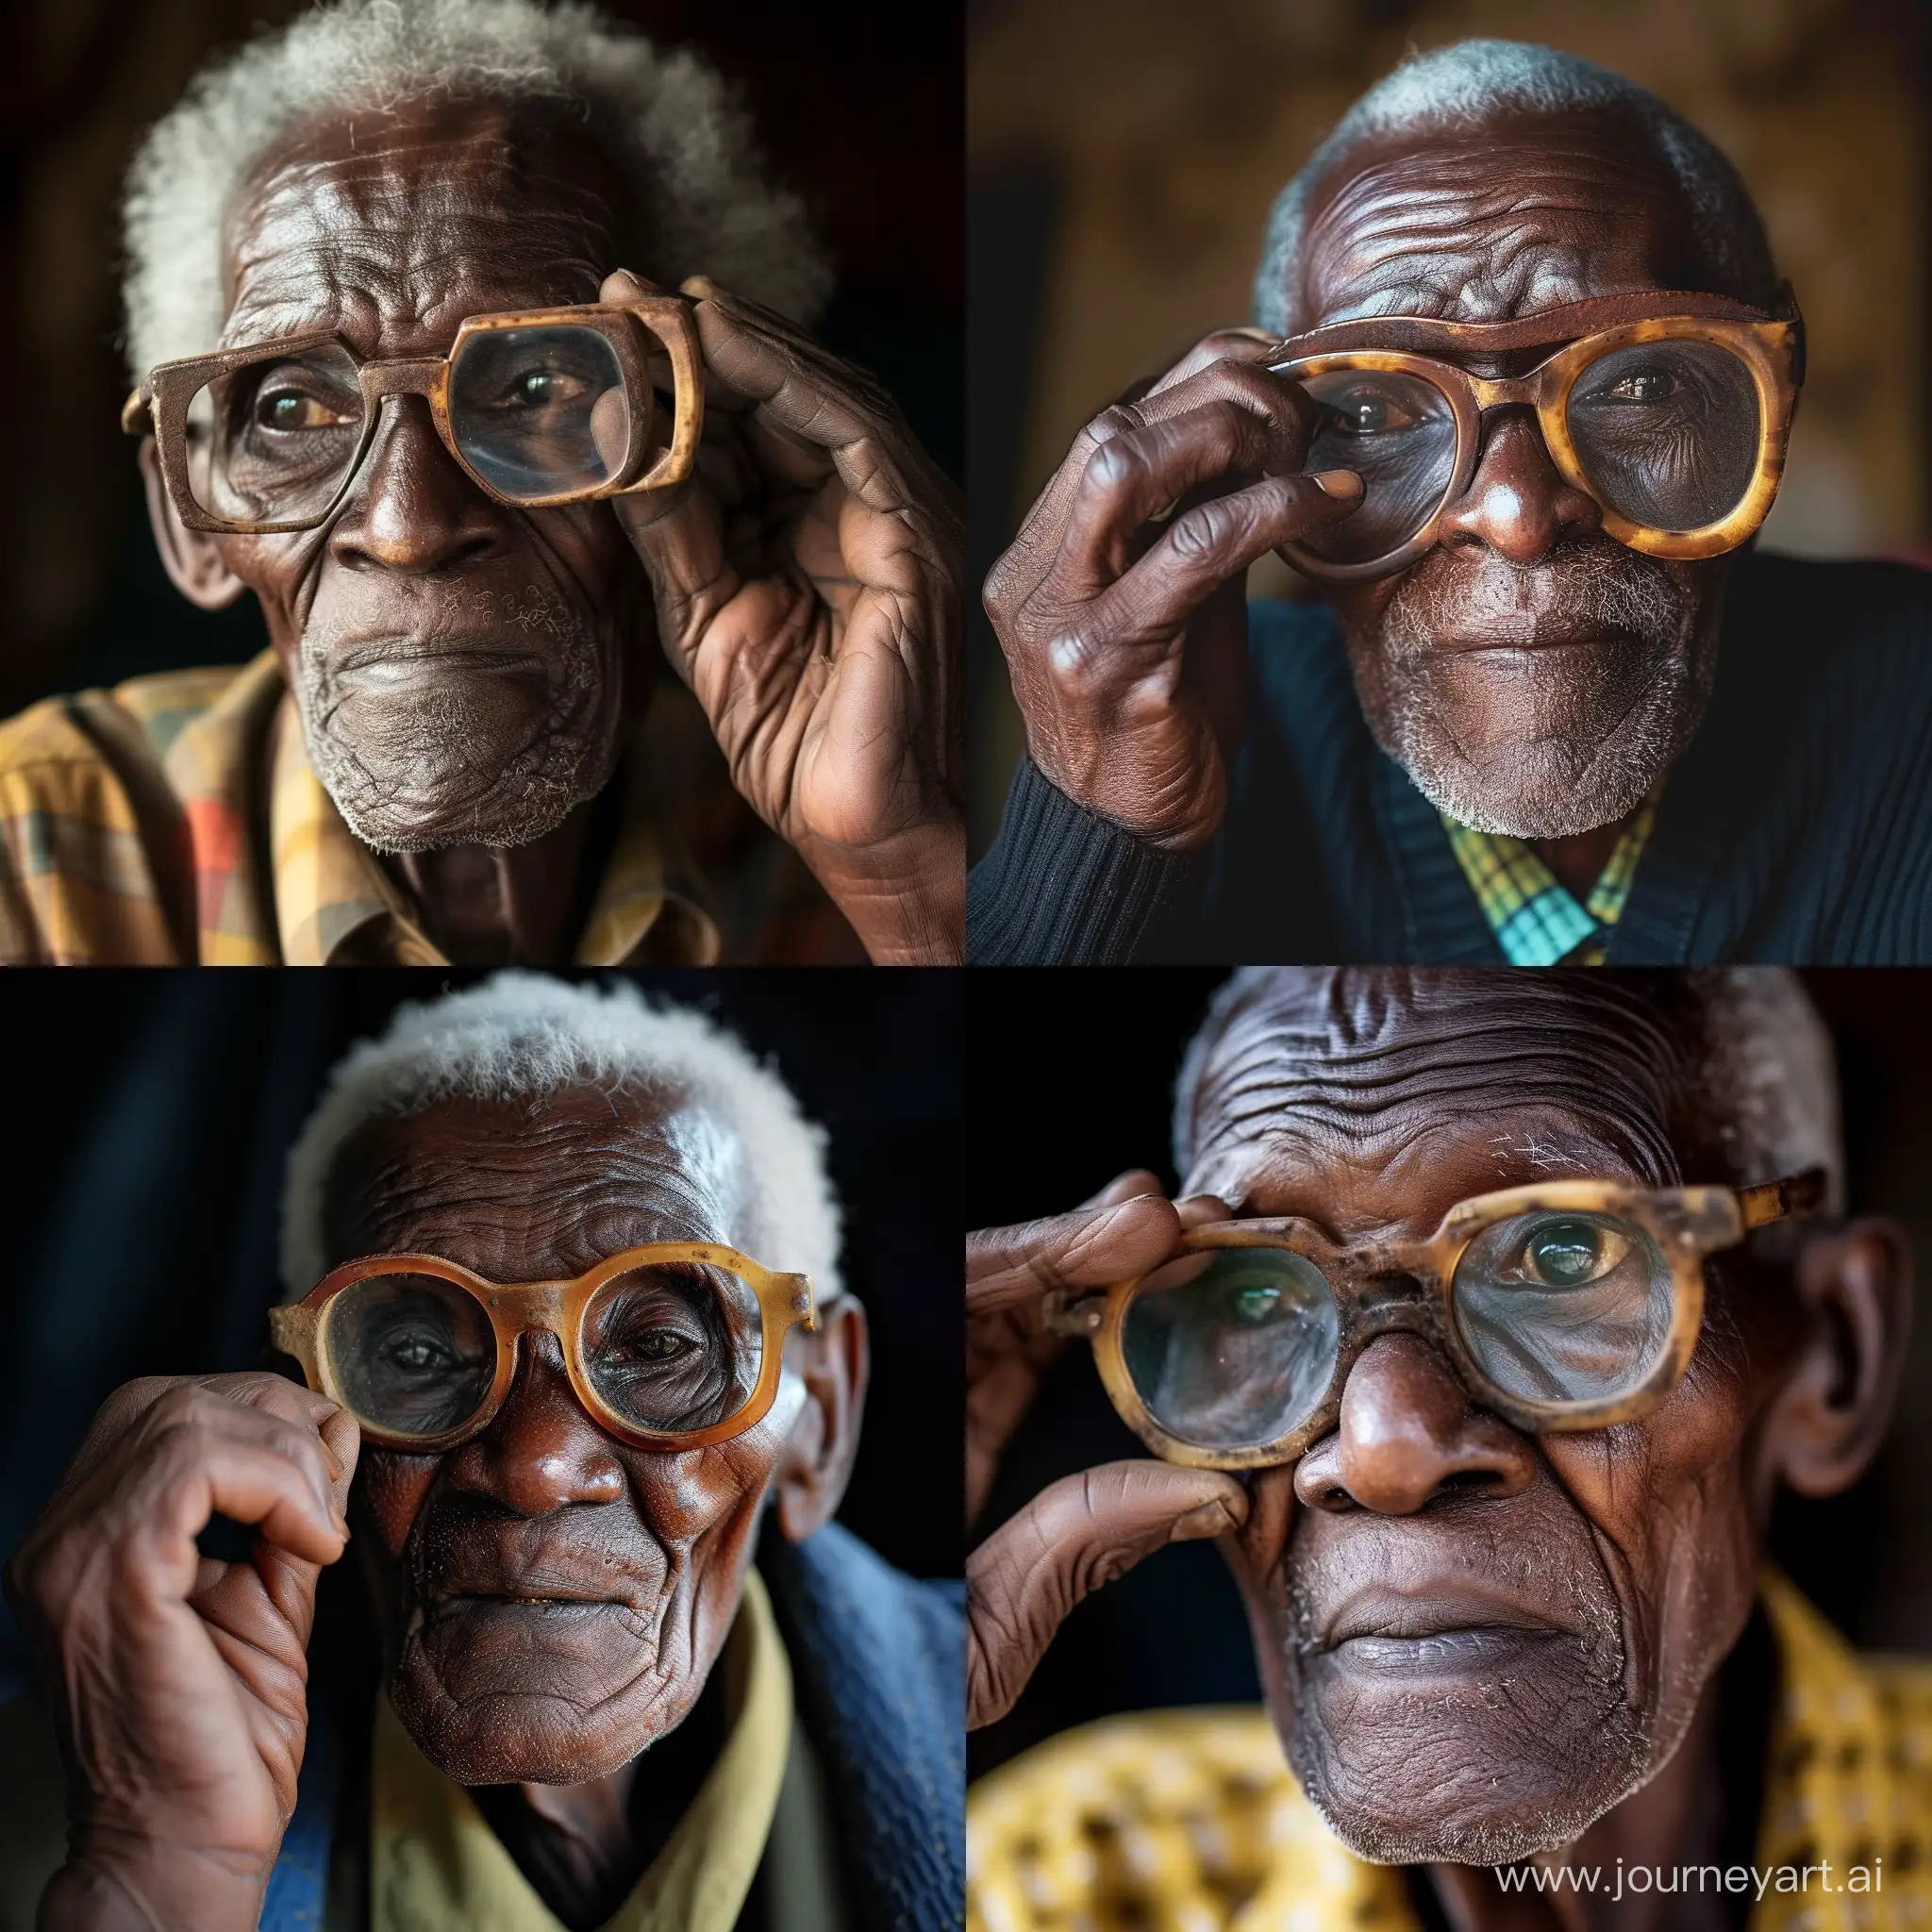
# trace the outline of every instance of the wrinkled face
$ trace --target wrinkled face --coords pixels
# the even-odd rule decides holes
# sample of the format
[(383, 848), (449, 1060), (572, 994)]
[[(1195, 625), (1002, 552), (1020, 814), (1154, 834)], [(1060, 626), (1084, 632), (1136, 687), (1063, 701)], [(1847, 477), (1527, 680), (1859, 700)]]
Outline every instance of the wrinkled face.
[[(682, 1722), (697, 1699), (736, 1612), (764, 1496), (804, 1399), (789, 1373), (771, 1413), (745, 1434), (709, 1448), (672, 1455), (631, 1448), (598, 1426), (574, 1397), (554, 1336), (523, 1337), (513, 1389), (485, 1432), (438, 1456), (364, 1449), (351, 1515), (376, 1591), (391, 1700), (422, 1752), (458, 1783), (572, 1783), (608, 1774)], [(746, 1180), (737, 1141), (700, 1107), (576, 1089), (526, 1108), (452, 1101), (407, 1121), (376, 1123), (348, 1146), (331, 1180), (328, 1223), (331, 1261), (376, 1252), (430, 1252), (501, 1283), (575, 1277), (605, 1256), (648, 1241), (734, 1239)]]
[[(1344, 1843), (1375, 1860), (1501, 1864), (1570, 1840), (1661, 1767), (1683, 1737), (1706, 1684), (1748, 1618), (1760, 1542), (1752, 1424), (1793, 1343), (1780, 1278), (1737, 1266), (1713, 1279), (1703, 1336), (1686, 1379), (1644, 1420), (1593, 1432), (1527, 1436), (1473, 1404), (1445, 1355), (1407, 1333), (1374, 1339), (1349, 1373), (1339, 1424), (1295, 1465), (1257, 1472), (1236, 1557), (1272, 1711), (1304, 1787)], [(1189, 1191), (1214, 1192), (1241, 1216), (1308, 1216), (1340, 1240), (1424, 1240), (1457, 1201), (1491, 1189), (1557, 1178), (1605, 1177), (1655, 1186), (1727, 1176), (1682, 1173), (1666, 1124), (1670, 1045), (1630, 1008), (1547, 987), (1527, 996), (1511, 975), (1445, 985), (1382, 974), (1286, 983), (1239, 1013), (1202, 1071)], [(1733, 1317), (1738, 1281), (1750, 1291), (1749, 1324)]]
[[(1396, 575), (1328, 591), (1346, 640), (1364, 712), (1381, 747), (1404, 765), (1430, 801), (1465, 824), (1532, 839), (1570, 836), (1625, 816), (1696, 733), (1712, 683), (1725, 559), (1677, 561), (1647, 558), (1603, 534), (1596, 505), (1563, 482), (1545, 451), (1533, 411), (1511, 407), (1491, 413), (1470, 489), (1443, 513), (1441, 543)], [(1648, 289), (1711, 289), (1681, 188), (1649, 145), (1617, 119), (1574, 112), (1552, 120), (1500, 120), (1475, 131), (1359, 146), (1310, 204), (1291, 313), (1295, 329), (1386, 313), (1467, 322), (1504, 321), (1586, 298)], [(1526, 373), (1551, 350), (1468, 360), (1474, 374), (1496, 376)], [(1714, 289), (1752, 300), (1762, 291)]]
[[(313, 532), (217, 539), (227, 566), (257, 592), (298, 705), (311, 761), (354, 832), (380, 851), (420, 851), (463, 841), (513, 846), (538, 839), (606, 783), (613, 768), (642, 608), (641, 567), (608, 506), (594, 503), (520, 512), (491, 502), (464, 476), (439, 441), (425, 398), (387, 401), (374, 445), (342, 508)], [(233, 299), (221, 347), (329, 327), (366, 358), (443, 355), (468, 315), (593, 301), (616, 257), (622, 187), (589, 145), (487, 105), (423, 105), (310, 125), (269, 155), (245, 190), (230, 225), (227, 277)]]

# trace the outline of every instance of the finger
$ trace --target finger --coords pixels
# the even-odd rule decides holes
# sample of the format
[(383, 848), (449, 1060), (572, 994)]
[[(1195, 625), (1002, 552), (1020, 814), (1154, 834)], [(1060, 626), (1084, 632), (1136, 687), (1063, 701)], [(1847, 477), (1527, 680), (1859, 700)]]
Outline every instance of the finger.
[(338, 1507), (334, 1488), (341, 1470), (341, 1459), (324, 1437), (323, 1424), (342, 1413), (335, 1403), (272, 1374), (243, 1377), (213, 1378), (184, 1385), (156, 1405), (147, 1417), (147, 1428), (166, 1438), (177, 1430), (237, 1440), (285, 1457), (307, 1474), (325, 1512)]
[(1272, 476), (1195, 506), (1175, 518), (1147, 553), (1098, 599), (1089, 630), (1095, 636), (1169, 635), (1191, 616), (1215, 590), (1238, 577), (1263, 555), (1350, 514), (1361, 500), (1361, 482), (1353, 472), (1332, 472), (1317, 476)]
[(1120, 405), (1096, 419), (1096, 429), (1116, 423), (1124, 427), (1151, 425), (1181, 417), (1216, 402), (1236, 406), (1266, 425), (1269, 431), (1271, 466), (1285, 471), (1298, 470), (1306, 458), (1308, 435), (1316, 420), (1317, 408), (1302, 385), (1253, 363), (1221, 359), (1173, 380), (1131, 403)]
[(1084, 1209), (1011, 1227), (982, 1230), (967, 1236), (968, 1314), (979, 1314), (1035, 1301), (1049, 1291), (1105, 1287), (1147, 1272), (1170, 1256), (1180, 1228), (1174, 1208), (1163, 1196), (1142, 1195), (1098, 1209)]
[(165, 1445), (151, 1464), (143, 1498), (144, 1532), (163, 1545), (166, 1557), (186, 1566), (178, 1583), (184, 1598), (193, 1585), (200, 1559), (193, 1541), (217, 1511), (238, 1522), (257, 1525), (263, 1539), (289, 1554), (316, 1564), (331, 1563), (341, 1555), (347, 1536), (330, 1506), (321, 1501), (309, 1474), (285, 1455), (237, 1440), (214, 1438), (192, 1442), (185, 1439)]
[(1234, 1219), (1233, 1209), (1217, 1196), (1204, 1194), (1187, 1197), (1175, 1203), (1176, 1213), (1184, 1230)]
[(1262, 368), (1279, 358), (1280, 336), (1275, 333), (1246, 325), (1214, 331), (1200, 341), (1152, 385), (1147, 393), (1152, 397), (1183, 384), (1208, 369), (1224, 362), (1243, 363)]
[(1231, 1475), (1154, 1462), (1132, 1461), (1109, 1464), (1055, 1483), (985, 1541), (968, 1559), (968, 1728), (976, 1728), (1005, 1714), (1018, 1696), (1066, 1616), (1084, 1598), (1170, 1542), (1224, 1535), (1237, 1529), (1246, 1515), (1246, 1493)]
[(1080, 1206), (1085, 1209), (1116, 1205), (1139, 1195), (1163, 1193), (1159, 1178), (1151, 1170), (1140, 1169), (1124, 1172)]
[(608, 305), (622, 305), (647, 296), (655, 296), (663, 293), (661, 287), (637, 272), (620, 269), (605, 276), (600, 286), (598, 302)]

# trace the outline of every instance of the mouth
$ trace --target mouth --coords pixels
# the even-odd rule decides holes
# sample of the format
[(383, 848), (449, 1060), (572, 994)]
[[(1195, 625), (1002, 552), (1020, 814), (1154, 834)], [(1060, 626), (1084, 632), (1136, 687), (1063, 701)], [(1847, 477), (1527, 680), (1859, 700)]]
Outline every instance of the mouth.
[(1434, 632), (1428, 640), (1432, 651), (1452, 656), (1502, 655), (1533, 655), (1544, 652), (1583, 647), (1621, 647), (1639, 641), (1626, 632), (1600, 627), (1540, 626), (1528, 634), (1502, 635), (1492, 632), (1467, 634)]
[(338, 682), (376, 689), (412, 684), (430, 672), (522, 676), (547, 675), (546, 660), (521, 637), (493, 642), (486, 639), (422, 640), (401, 635), (360, 641), (332, 653), (328, 674)]
[(635, 1617), (636, 1607), (625, 1599), (558, 1591), (533, 1592), (504, 1591), (490, 1591), (443, 1595), (428, 1607), (426, 1620), (432, 1623), (472, 1615), (528, 1611), (573, 1618), (610, 1610)]
[(1538, 1649), (1555, 1643), (1575, 1645), (1576, 1634), (1491, 1594), (1448, 1590), (1407, 1595), (1373, 1588), (1346, 1600), (1307, 1647), (1313, 1658), (1357, 1673), (1416, 1674), (1490, 1673), (1518, 1665)]

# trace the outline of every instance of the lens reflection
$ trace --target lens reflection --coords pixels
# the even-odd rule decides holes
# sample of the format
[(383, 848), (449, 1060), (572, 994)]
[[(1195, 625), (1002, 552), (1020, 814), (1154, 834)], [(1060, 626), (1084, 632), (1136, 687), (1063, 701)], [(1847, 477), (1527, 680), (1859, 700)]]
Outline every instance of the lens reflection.
[(625, 458), (630, 419), (625, 381), (614, 347), (602, 332), (577, 325), (485, 331), (467, 340), (451, 368), (448, 418), (458, 446), (487, 482), (506, 497), (523, 500), (594, 489), (617, 475)]
[(1457, 1265), (1453, 1285), (1454, 1314), (1461, 1339), (1480, 1371), (1501, 1391), (1525, 1399), (1577, 1402), (1611, 1399), (1636, 1391), (1657, 1364), (1670, 1335), (1674, 1300), (1672, 1271), (1647, 1233), (1631, 1222), (1606, 1214), (1535, 1209), (1491, 1225), (1473, 1239)]
[(1439, 508), (1453, 479), (1457, 425), (1449, 399), (1432, 383), (1407, 372), (1340, 368), (1302, 378), (1302, 387), (1320, 408), (1305, 465), (1309, 474), (1343, 468), (1360, 475), (1365, 488), (1361, 503), (1350, 516), (1300, 538), (1299, 548), (1336, 565), (1368, 562), (1392, 553), (1419, 533)]
[(596, 1291), (584, 1314), (582, 1343), (584, 1368), (598, 1395), (624, 1420), (640, 1428), (680, 1433), (693, 1431), (728, 1420), (746, 1405), (758, 1380), (762, 1358), (761, 1313), (756, 1293), (743, 1279), (721, 1268), (698, 1265), (643, 1266), (615, 1277)]
[(1663, 341), (1625, 345), (1594, 359), (1571, 389), (1567, 420), (1579, 464), (1599, 500), (1633, 522), (1662, 531), (1685, 532), (1714, 524), (1738, 507), (1752, 484), (1758, 463), (1761, 425), (1757, 389), (1748, 365), (1729, 349), (1703, 341)]
[(1146, 1278), (1126, 1308), (1122, 1334), (1123, 1354), (1131, 1382), (1156, 1422), (1178, 1440), (1204, 1449), (1259, 1447), (1285, 1435), (1311, 1414), (1329, 1386), (1335, 1365), (1339, 1325), (1333, 1292), (1312, 1262), (1285, 1249), (1239, 1248), (1205, 1251), (1180, 1258)]
[(475, 1299), (454, 1284), (433, 1276), (399, 1274), (370, 1276), (352, 1284), (329, 1303), (324, 1342), (342, 1402), (361, 1420), (401, 1435), (433, 1436), (463, 1424), (481, 1407), (494, 1381), (495, 1338), (488, 1318)]
[(290, 523), (325, 510), (347, 477), (362, 441), (363, 407), (353, 358), (339, 345), (327, 344), (291, 356), (270, 355), (215, 378), (195, 392), (187, 410), (188, 463), (192, 498), (207, 512), (232, 522)]

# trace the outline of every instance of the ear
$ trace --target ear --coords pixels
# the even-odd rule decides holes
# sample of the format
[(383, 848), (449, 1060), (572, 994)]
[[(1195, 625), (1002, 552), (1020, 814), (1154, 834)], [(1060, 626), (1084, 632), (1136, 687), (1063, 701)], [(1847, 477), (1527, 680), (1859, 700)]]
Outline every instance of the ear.
[(1904, 1358), (1912, 1291), (1913, 1269), (1909, 1239), (1901, 1224), (1888, 1218), (1868, 1217), (1811, 1236), (1801, 1248), (1792, 1273), (1793, 1287), (1808, 1318), (1808, 1335), (1767, 1414), (1763, 1437), (1767, 1475), (1807, 1497), (1832, 1496), (1851, 1486), (1870, 1464), (1891, 1419)]
[(801, 1542), (833, 1517), (842, 1498), (857, 1450), (869, 1370), (868, 1330), (863, 1307), (847, 1292), (822, 1309), (818, 1334), (798, 1333), (798, 1365), (808, 1398), (780, 1457), (772, 1487), (778, 1525), (789, 1542)]
[(190, 602), (206, 610), (219, 610), (234, 603), (248, 587), (229, 570), (211, 534), (189, 530), (181, 522), (159, 472), (155, 437), (143, 436), (139, 454), (151, 524), (162, 563), (172, 582)]

